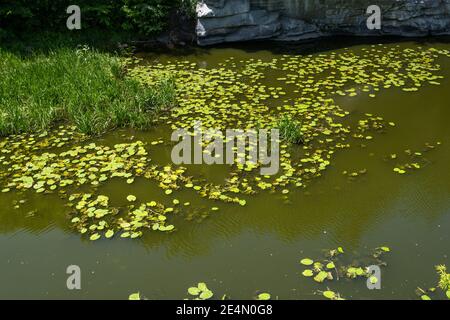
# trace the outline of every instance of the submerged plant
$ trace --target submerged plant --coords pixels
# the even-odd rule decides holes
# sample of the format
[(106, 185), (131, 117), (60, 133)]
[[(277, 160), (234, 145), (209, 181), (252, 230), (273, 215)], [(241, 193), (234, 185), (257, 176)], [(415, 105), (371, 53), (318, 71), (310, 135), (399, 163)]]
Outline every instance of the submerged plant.
[(290, 143), (296, 144), (300, 144), (304, 142), (301, 130), (302, 127), (300, 122), (294, 120), (288, 116), (284, 116), (280, 121), (279, 119), (277, 126), (280, 131), (280, 137), (286, 141)]

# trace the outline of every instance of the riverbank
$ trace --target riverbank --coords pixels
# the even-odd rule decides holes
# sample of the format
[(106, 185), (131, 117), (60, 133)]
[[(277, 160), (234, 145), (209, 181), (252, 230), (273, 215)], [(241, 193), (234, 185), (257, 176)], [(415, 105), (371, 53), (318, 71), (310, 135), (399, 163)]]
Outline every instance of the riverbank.
[(119, 127), (146, 128), (150, 126), (155, 113), (162, 109), (171, 108), (175, 103), (175, 89), (173, 81), (168, 77), (160, 80), (152, 86), (143, 86), (126, 75), (125, 63), (118, 56), (108, 53), (103, 53), (83, 46), (76, 49), (61, 48), (47, 53), (35, 53), (25, 56), (0, 49), (0, 112), (0, 135), (5, 135), (49, 130), (57, 124), (68, 123), (76, 126), (79, 131), (88, 134), (100, 134), (110, 129)]

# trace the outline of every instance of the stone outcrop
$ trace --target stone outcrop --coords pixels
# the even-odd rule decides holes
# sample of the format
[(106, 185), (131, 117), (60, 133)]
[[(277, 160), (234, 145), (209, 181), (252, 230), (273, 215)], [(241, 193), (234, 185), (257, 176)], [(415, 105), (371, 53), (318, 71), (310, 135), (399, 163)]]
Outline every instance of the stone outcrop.
[[(226, 42), (246, 41), (263, 39), (285, 41), (295, 41), (324, 36), (337, 35), (355, 35), (360, 36), (383, 35), (393, 35), (414, 37), (432, 35), (450, 35), (450, 0), (200, 0), (197, 9), (198, 18), (196, 32), (199, 45), (208, 45)], [(382, 9), (382, 17), (381, 30), (369, 30), (366, 23), (369, 16), (366, 11), (369, 6), (376, 4)]]

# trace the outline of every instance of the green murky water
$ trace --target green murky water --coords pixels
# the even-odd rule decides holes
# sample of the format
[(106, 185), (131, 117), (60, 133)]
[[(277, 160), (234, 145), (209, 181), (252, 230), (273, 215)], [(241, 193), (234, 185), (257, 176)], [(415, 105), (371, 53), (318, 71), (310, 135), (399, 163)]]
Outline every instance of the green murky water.
[[(186, 289), (200, 281), (206, 282), (218, 297), (224, 294), (235, 299), (247, 299), (264, 290), (281, 299), (314, 299), (316, 290), (328, 287), (347, 298), (360, 299), (418, 298), (414, 292), (417, 286), (428, 287), (436, 284), (435, 264), (449, 264), (448, 247), (450, 224), (450, 141), (449, 110), (450, 58), (439, 54), (432, 63), (440, 85), (422, 83), (418, 91), (405, 91), (394, 86), (377, 91), (337, 94), (333, 102), (345, 116), (340, 122), (323, 121), (327, 125), (339, 123), (354, 129), (347, 138), (345, 132), (336, 133), (350, 146), (336, 149), (337, 140), (327, 144), (326, 137), (310, 135), (311, 149), (305, 153), (321, 150), (333, 151), (330, 162), (320, 175), (296, 171), (294, 183), (279, 181), (274, 192), (254, 187), (258, 194), (238, 196), (246, 201), (246, 206), (207, 199), (191, 188), (182, 187), (189, 179), (180, 183), (180, 188), (165, 186), (164, 181), (136, 173), (136, 167), (130, 169), (135, 179), (131, 184), (121, 177), (109, 179), (96, 185), (50, 189), (38, 193), (34, 190), (13, 190), (0, 194), (0, 265), (1, 275), (0, 298), (93, 298), (124, 299), (137, 290), (150, 299), (187, 298)], [(145, 55), (140, 73), (148, 82), (148, 71), (171, 63), (185, 65), (184, 71), (196, 73), (197, 78), (212, 76), (207, 69), (224, 68), (213, 81), (232, 80), (226, 92), (236, 92), (233, 97), (202, 89), (206, 97), (198, 93), (181, 97), (182, 102), (197, 100), (200, 109), (208, 99), (216, 99), (219, 112), (199, 117), (195, 110), (164, 119), (153, 129), (147, 132), (119, 130), (91, 141), (71, 142), (72, 134), (66, 144), (58, 147), (52, 142), (48, 152), (72, 149), (71, 143), (86, 145), (94, 141), (100, 152), (109, 152), (103, 146), (142, 141), (151, 161), (161, 173), (170, 162), (170, 125), (190, 124), (193, 119), (211, 121), (211, 125), (229, 126), (242, 119), (253, 121), (252, 114), (267, 114), (261, 124), (269, 126), (286, 104), (296, 106), (297, 98), (307, 95), (317, 97), (342, 88), (325, 88), (314, 94), (300, 77), (289, 83), (282, 79), (303, 69), (307, 72), (308, 63), (297, 64), (305, 59), (328, 66), (323, 70), (313, 70), (314, 84), (335, 72), (332, 62), (337, 57), (351, 58), (343, 72), (351, 75), (354, 65), (365, 66), (359, 58), (372, 49), (381, 58), (387, 53), (406, 52), (404, 59), (424, 59), (414, 53), (431, 49), (450, 50), (449, 44), (404, 42), (387, 44), (383, 46), (357, 45), (310, 50), (305, 46), (287, 48), (270, 44), (271, 50), (255, 47), (202, 49), (179, 53)], [(69, 221), (76, 215), (59, 189), (66, 189), (66, 194), (92, 192), (96, 195), (106, 195), (112, 207), (130, 206), (127, 196), (134, 195), (140, 204), (154, 202), (176, 211), (165, 213), (170, 224), (176, 226), (173, 232), (144, 231), (138, 239), (104, 238), (102, 229), (100, 240), (90, 241), (89, 236), (96, 232), (77, 233), (83, 228)], [(342, 246), (347, 254), (362, 253), (381, 245), (388, 245), (392, 251), (384, 258), (388, 265), (382, 269), (382, 290), (367, 290), (365, 281), (346, 279), (320, 284), (300, 275), (305, 268), (298, 263), (303, 257), (322, 258), (322, 250)], [(223, 184), (230, 171), (228, 166), (205, 166), (187, 166), (184, 177), (192, 176), (216, 184)], [(79, 264), (82, 271), (82, 291), (71, 291), (66, 288), (66, 267)], [(267, 97), (252, 103), (243, 103), (255, 85), (267, 85)], [(406, 168), (407, 174), (398, 174), (392, 170), (403, 164), (417, 163), (421, 169)], [(305, 155), (294, 147), (287, 147), (293, 163)], [(373, 125), (367, 131), (357, 129), (360, 119)], [(253, 105), (263, 105), (269, 108), (252, 113)], [(230, 104), (239, 104), (236, 112), (226, 113)], [(188, 87), (195, 91), (198, 83), (189, 78)], [(249, 84), (247, 88), (232, 88), (237, 82)], [(282, 87), (283, 94), (273, 94), (272, 87)], [(9, 166), (4, 165), (2, 177), (6, 178)], [(14, 140), (2, 147), (9, 150)], [(356, 85), (359, 90), (367, 84), (363, 82)], [(233, 69), (234, 75), (222, 75)], [(27, 159), (16, 160), (23, 165)], [(246, 77), (234, 76), (247, 72)], [(32, 153), (42, 153), (39, 148)], [(415, 157), (414, 152), (424, 153)], [(224, 100), (222, 108), (218, 100)]]

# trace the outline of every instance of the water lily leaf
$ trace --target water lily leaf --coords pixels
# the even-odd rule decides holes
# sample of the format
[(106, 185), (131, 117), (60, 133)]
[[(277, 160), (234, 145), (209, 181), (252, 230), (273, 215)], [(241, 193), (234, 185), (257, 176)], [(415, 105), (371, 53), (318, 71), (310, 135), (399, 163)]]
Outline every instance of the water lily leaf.
[(306, 277), (310, 277), (314, 275), (313, 271), (309, 269), (305, 270), (302, 272), (302, 275)]
[(138, 293), (136, 293), (130, 294), (128, 300), (141, 300), (139, 291)]
[(375, 284), (378, 283), (378, 278), (374, 276), (370, 276), (372, 277), (369, 277), (369, 281), (371, 284)]
[(447, 290), (446, 293), (447, 298), (450, 299), (450, 290)]
[(321, 283), (326, 279), (327, 279), (328, 275), (328, 273), (324, 271), (320, 271), (314, 278), (315, 281)]
[(386, 252), (390, 252), (390, 248), (385, 246), (381, 247), (380, 248), (380, 249)]
[(114, 235), (114, 231), (113, 230), (109, 230), (105, 233), (105, 237), (109, 239), (110, 238)]
[(132, 195), (128, 195), (127, 198), (127, 199), (129, 202), (133, 202), (136, 201), (137, 197), (136, 199), (136, 196)]
[(323, 292), (323, 296), (328, 299), (332, 299), (336, 298), (336, 294), (332, 291), (328, 290)]
[(327, 269), (334, 269), (335, 267), (335, 266), (334, 262), (329, 262), (326, 266)]
[(421, 298), (423, 300), (431, 300), (431, 298), (427, 295), (422, 295)]
[(92, 234), (90, 237), (90, 240), (93, 241), (97, 240), (101, 237), (100, 236), (98, 233), (94, 233), (96, 234)]
[(200, 291), (204, 291), (208, 290), (206, 283), (202, 282), (199, 282), (197, 286)]
[(188, 293), (191, 295), (195, 295), (193, 296), (200, 295), (198, 294), (202, 291), (198, 288), (196, 287), (190, 287), (189, 289), (188, 287)]
[(199, 297), (204, 300), (211, 299), (209, 298), (213, 297), (213, 292), (209, 290), (204, 290), (206, 291), (201, 292)]
[(270, 300), (271, 296), (269, 293), (260, 293), (259, 295), (258, 293), (257, 299), (260, 300)]
[(305, 258), (301, 260), (300, 263), (306, 266), (309, 266), (313, 264), (314, 262), (314, 261), (308, 258)]

